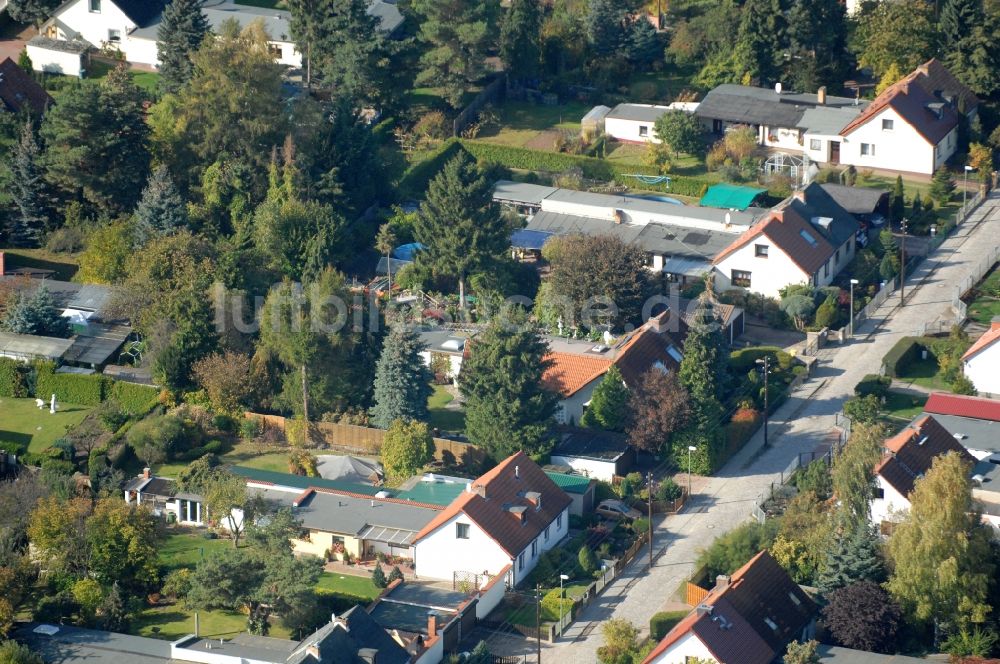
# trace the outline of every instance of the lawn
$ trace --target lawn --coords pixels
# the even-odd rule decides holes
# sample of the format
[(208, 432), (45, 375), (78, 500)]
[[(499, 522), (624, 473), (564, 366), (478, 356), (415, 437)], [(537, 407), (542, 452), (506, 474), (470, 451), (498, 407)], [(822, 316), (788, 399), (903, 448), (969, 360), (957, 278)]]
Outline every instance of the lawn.
[(430, 412), (429, 424), (444, 431), (459, 432), (465, 431), (465, 416), (464, 411), (445, 408), (455, 399), (444, 385), (433, 385), (433, 392), (428, 400), (428, 408)]
[[(186, 609), (181, 604), (147, 607), (131, 623), (130, 631), (137, 635), (167, 640), (175, 640), (194, 633), (194, 612)], [(201, 637), (231, 637), (246, 631), (247, 617), (240, 612), (217, 611), (199, 611), (199, 632)], [(290, 632), (277, 621), (272, 621), (269, 636), (277, 638), (290, 638)]]
[(968, 318), (984, 325), (990, 325), (993, 317), (1000, 315), (1000, 298), (996, 297), (1000, 294), (1000, 270), (994, 268), (987, 276), (974, 290), (975, 299), (968, 304)]
[[(374, 600), (381, 591), (372, 582), (369, 576), (355, 576), (330, 572), (323, 572), (316, 590), (326, 591), (326, 592), (361, 598), (368, 600)], [(384, 569), (387, 573), (392, 568)]]
[(211, 556), (222, 550), (233, 547), (232, 541), (227, 539), (209, 539), (204, 536), (207, 531), (190, 531), (174, 530), (158, 547), (159, 562), (168, 571), (183, 568), (194, 568), (206, 555)]
[(592, 108), (592, 104), (573, 102), (552, 106), (541, 105), (523, 101), (510, 101), (498, 109), (500, 114), (500, 127), (484, 130), (476, 138), (489, 142), (518, 147), (526, 147), (551, 151), (553, 146), (539, 136), (547, 131), (567, 131), (576, 134), (580, 129), (580, 120)]
[[(241, 441), (220, 456), (223, 462), (264, 470), (284, 473), (288, 473), (288, 451), (279, 451), (260, 453), (255, 446)], [(180, 471), (190, 464), (186, 461), (177, 461), (160, 465), (155, 468), (156, 475), (176, 478)]]
[(921, 396), (917, 396), (890, 390), (886, 396), (883, 411), (884, 416), (895, 419), (911, 420), (922, 412), (928, 398)]
[(42, 249), (7, 248), (3, 249), (5, 256), (5, 268), (8, 272), (13, 268), (18, 268), (22, 267), (54, 271), (52, 277), (58, 280), (71, 281), (79, 268), (77, 254), (69, 254), (55, 253)]
[(940, 374), (938, 362), (929, 352), (926, 359), (918, 358), (908, 366), (905, 373), (899, 376), (899, 381), (916, 384), (929, 389), (951, 392), (951, 386)]
[(46, 409), (38, 409), (34, 399), (1, 398), (0, 406), (0, 440), (26, 443), (29, 452), (39, 453), (46, 449), (56, 440), (64, 436), (67, 431), (78, 424), (91, 411), (90, 407), (67, 404), (59, 404), (57, 412), (53, 415)]

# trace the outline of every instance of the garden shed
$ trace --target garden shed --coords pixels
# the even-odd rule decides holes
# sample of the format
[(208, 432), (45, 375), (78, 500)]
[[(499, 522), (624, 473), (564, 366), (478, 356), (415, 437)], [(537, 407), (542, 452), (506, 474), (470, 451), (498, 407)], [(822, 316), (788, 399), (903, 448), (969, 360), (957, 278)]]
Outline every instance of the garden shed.
[(72, 76), (83, 77), (85, 69), (89, 66), (89, 53), (90, 45), (84, 42), (59, 40), (43, 36), (35, 36), (25, 46), (34, 71)]
[(604, 128), (605, 118), (612, 108), (604, 105), (597, 105), (590, 110), (581, 120), (581, 134), (593, 136), (603, 132)]

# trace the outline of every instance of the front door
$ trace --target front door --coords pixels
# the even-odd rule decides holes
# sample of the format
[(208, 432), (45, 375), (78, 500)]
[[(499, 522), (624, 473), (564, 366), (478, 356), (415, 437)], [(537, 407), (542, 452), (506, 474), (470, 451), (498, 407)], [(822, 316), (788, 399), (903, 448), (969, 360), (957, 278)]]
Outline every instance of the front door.
[(840, 150), (841, 145), (839, 141), (830, 141), (830, 164), (839, 164)]

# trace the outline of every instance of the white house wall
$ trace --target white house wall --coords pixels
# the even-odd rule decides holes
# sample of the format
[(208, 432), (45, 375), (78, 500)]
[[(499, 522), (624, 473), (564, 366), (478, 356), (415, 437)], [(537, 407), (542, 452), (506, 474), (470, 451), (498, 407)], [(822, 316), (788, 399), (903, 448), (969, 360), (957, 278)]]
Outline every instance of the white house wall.
[(876, 527), (883, 522), (893, 522), (901, 512), (909, 510), (910, 502), (906, 497), (901, 494), (880, 476), (877, 478), (877, 485), (883, 492), (883, 497), (873, 499), (871, 506), (871, 520)]
[(761, 126), (758, 131), (758, 142), (762, 145), (769, 147), (796, 152), (802, 152), (802, 145), (800, 139), (801, 134), (799, 128), (773, 127)]
[(570, 396), (563, 399), (559, 402), (559, 407), (556, 414), (557, 421), (561, 424), (579, 424), (586, 405), (590, 402), (594, 391), (603, 379), (603, 375), (601, 375)]
[[(642, 143), (651, 142), (657, 144), (661, 142), (655, 135), (654, 126), (654, 122), (648, 121), (631, 120), (607, 117), (605, 120), (605, 133), (619, 141), (637, 143)], [(646, 135), (641, 134), (642, 127), (645, 127)]]
[[(811, 283), (812, 276), (803, 271), (791, 258), (765, 235), (760, 235), (727, 257), (715, 267), (717, 276), (714, 282), (717, 291), (722, 291), (738, 287), (732, 285), (731, 279), (733, 270), (751, 272), (750, 287), (746, 290), (770, 297), (780, 297), (779, 290), (791, 284)], [(754, 247), (759, 244), (768, 246), (768, 257), (758, 257)]]
[[(456, 571), (497, 574), (505, 567), (511, 564), (510, 556), (473, 521), (463, 513), (450, 520), (442, 526), (416, 543), (413, 548), (416, 572), (420, 578), (431, 578), (452, 581)], [(456, 537), (456, 527), (458, 523), (469, 525), (469, 539), (460, 539)]]
[[(853, 165), (859, 169), (883, 169), (918, 173), (930, 175), (954, 153), (956, 141), (953, 130), (943, 141), (935, 157), (935, 148), (891, 107), (887, 107), (844, 138), (841, 145), (839, 163), (844, 166)], [(875, 154), (861, 155), (861, 144), (875, 145)], [(882, 130), (882, 120), (892, 120), (893, 130)]]
[(963, 362), (964, 374), (973, 384), (978, 392), (982, 394), (1000, 394), (1000, 342), (986, 348)]
[(128, 62), (157, 66), (159, 63), (157, 42), (154, 40), (130, 37), (126, 37), (123, 41), (120, 49)]
[(719, 662), (701, 640), (694, 633), (688, 633), (679, 639), (666, 650), (654, 659), (650, 660), (650, 664), (685, 664), (692, 660), (710, 662)]
[[(532, 543), (528, 544), (522, 552), (524, 561), (521, 565), (521, 553), (514, 559), (512, 569), (512, 579), (514, 585), (521, 582), (536, 566), (541, 555), (545, 552), (553, 548), (564, 538), (568, 531), (568, 524), (569, 508), (567, 507), (556, 520), (550, 523), (548, 540), (542, 531), (535, 540), (536, 546), (534, 555), (532, 555)], [(560, 527), (555, 527), (558, 520)]]
[[(137, 27), (111, 0), (102, 0), (100, 13), (89, 11), (89, 0), (78, 0), (64, 7), (49, 21), (58, 31), (57, 39), (68, 40), (80, 38), (99, 48), (109, 42), (109, 30), (118, 30), (123, 42), (129, 32)], [(41, 34), (48, 34), (44, 28)]]
[(591, 478), (607, 482), (611, 482), (615, 473), (615, 465), (614, 461), (603, 461), (595, 459), (588, 459), (571, 456), (567, 456), (551, 455), (551, 464), (568, 466), (576, 472)]
[(34, 71), (80, 77), (83, 75), (82, 59), (80, 54), (40, 48), (29, 43), (26, 47)]

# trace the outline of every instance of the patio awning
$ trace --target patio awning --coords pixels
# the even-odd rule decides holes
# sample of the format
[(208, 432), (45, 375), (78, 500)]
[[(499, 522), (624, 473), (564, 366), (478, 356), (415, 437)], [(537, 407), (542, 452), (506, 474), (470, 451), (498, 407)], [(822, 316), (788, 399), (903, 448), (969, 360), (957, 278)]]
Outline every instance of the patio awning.
[(359, 539), (382, 542), (397, 546), (410, 546), (417, 532), (413, 531), (395, 528), (390, 528), (370, 525), (365, 527), (359, 535)]
[(691, 277), (697, 277), (711, 270), (711, 263), (705, 260), (678, 256), (676, 257), (667, 257), (664, 262), (663, 272)]
[(744, 210), (751, 206), (755, 199), (761, 194), (767, 191), (766, 189), (749, 187), (721, 183), (710, 186), (698, 204), (703, 207), (709, 207), (725, 209)]
[(552, 237), (553, 233), (545, 231), (524, 229), (514, 230), (511, 236), (511, 246), (514, 248), (532, 250), (541, 250), (547, 240)]

